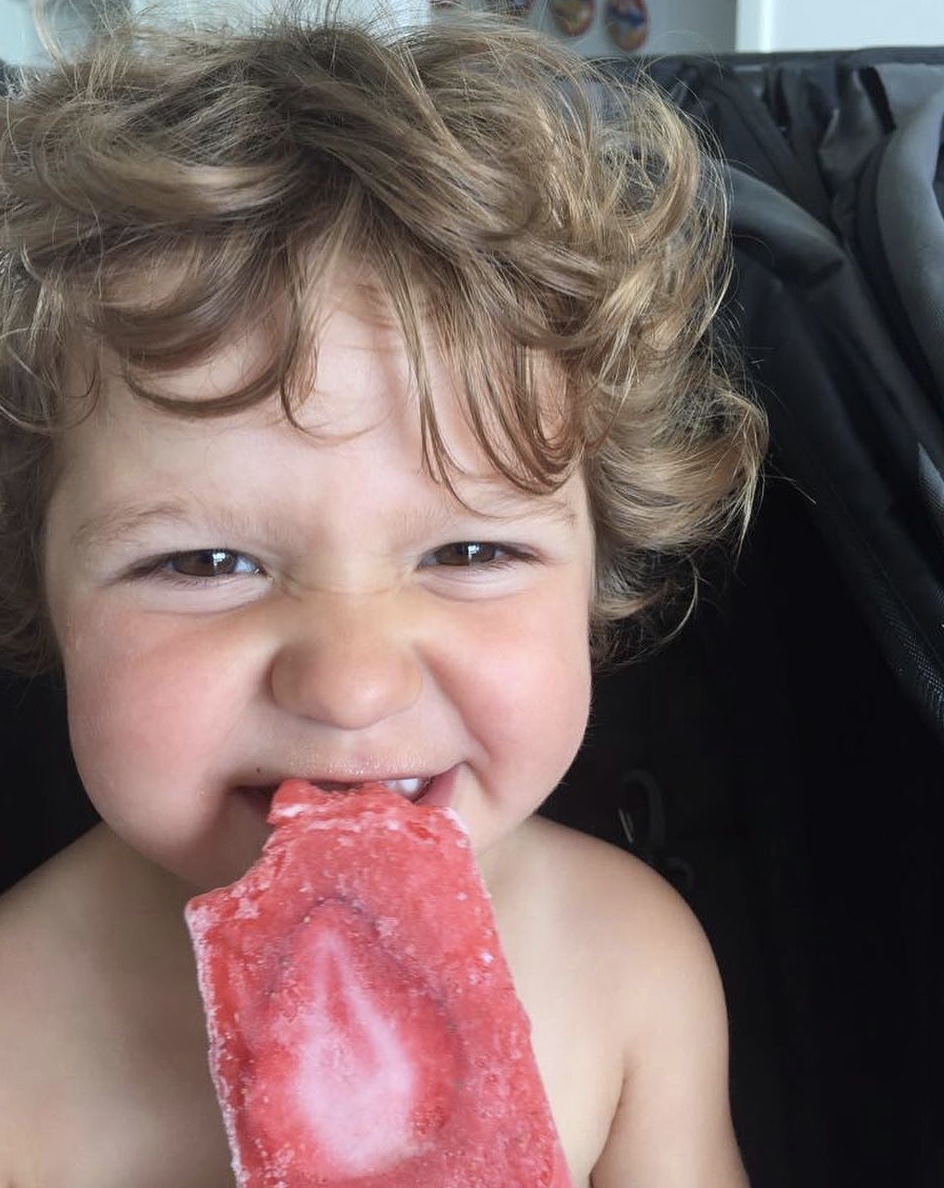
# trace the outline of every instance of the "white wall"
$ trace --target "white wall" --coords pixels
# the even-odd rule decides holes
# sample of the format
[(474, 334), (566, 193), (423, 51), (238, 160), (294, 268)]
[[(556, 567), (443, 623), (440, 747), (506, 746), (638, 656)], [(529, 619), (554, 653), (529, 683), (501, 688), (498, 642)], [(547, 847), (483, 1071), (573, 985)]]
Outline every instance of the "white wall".
[(739, 50), (755, 50), (846, 49), (873, 46), (944, 45), (944, 3), (940, 0), (824, 0), (738, 0), (736, 45)]
[[(0, 60), (18, 64), (42, 62), (46, 56), (35, 27), (31, 0), (0, 0)], [(73, 35), (83, 39), (99, 24), (102, 13), (118, 9), (123, 11), (128, 0), (38, 0), (39, 5), (46, 4), (46, 23), (49, 31), (53, 33), (61, 45), (68, 46)]]
[[(214, 11), (225, 13), (227, 9), (261, 11), (278, 0), (159, 0), (152, 5), (151, 0), (64, 0), (61, 11), (71, 14), (72, 23), (93, 20), (95, 10), (113, 6), (121, 8), (128, 3), (133, 11), (154, 6), (155, 12), (163, 11), (177, 15), (208, 13)], [(31, 0), (0, 0), (0, 61), (22, 64), (42, 61), (43, 52), (35, 30), (31, 12)], [(354, 16), (380, 14), (389, 21), (398, 24), (415, 24), (427, 20), (429, 15), (429, 0), (333, 0), (341, 11), (348, 11)]]
[[(650, 31), (644, 52), (726, 52), (731, 50), (832, 49), (882, 45), (944, 45), (944, 0), (796, 0), (649, 0)], [(30, 0), (0, 0), (0, 59), (12, 62), (32, 62), (42, 56), (30, 14)], [(606, 0), (596, 0), (596, 14), (588, 32), (571, 43), (582, 52), (593, 55), (617, 52), (606, 34), (603, 16)], [(400, 22), (413, 23), (426, 19), (429, 0), (379, 0)], [(553, 31), (545, 0), (536, 0), (530, 21)], [(378, 0), (339, 0), (353, 12), (375, 10)], [(208, 0), (175, 0), (180, 9), (201, 11)], [(237, 8), (241, 0), (229, 0)]]
[(36, 60), (40, 50), (32, 19), (28, 0), (0, 0), (0, 61), (14, 62), (19, 64)]
[[(353, 20), (378, 16), (383, 20), (399, 25), (416, 23), (427, 20), (429, 15), (429, 0), (309, 0), (311, 11), (317, 12), (327, 5), (331, 10), (350, 15)], [(130, 4), (132, 11), (153, 8), (155, 12), (165, 11), (177, 14), (208, 14), (219, 13), (224, 16), (227, 11), (261, 13), (278, 6), (279, 0), (121, 0)], [(109, 0), (90, 0), (94, 3), (109, 2)]]

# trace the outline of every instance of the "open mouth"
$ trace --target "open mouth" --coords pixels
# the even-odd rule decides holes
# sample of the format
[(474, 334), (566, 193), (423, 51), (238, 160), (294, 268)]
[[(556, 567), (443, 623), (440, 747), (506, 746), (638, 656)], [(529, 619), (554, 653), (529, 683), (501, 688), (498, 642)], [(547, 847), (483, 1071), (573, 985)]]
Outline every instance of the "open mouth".
[[(414, 802), (419, 801), (431, 790), (435, 777), (430, 776), (411, 776), (403, 777), (347, 782), (328, 780), (310, 780), (313, 784), (325, 792), (341, 794), (357, 791), (369, 785), (379, 785)], [(239, 790), (268, 806), (277, 790), (278, 783), (262, 786), (245, 786)]]
[(397, 794), (412, 800), (419, 799), (432, 783), (432, 777), (418, 777), (412, 777), (366, 781), (355, 783), (348, 783), (332, 781), (323, 781), (317, 782), (317, 786), (324, 792), (344, 792), (355, 791), (364, 787), (367, 783), (378, 784)]

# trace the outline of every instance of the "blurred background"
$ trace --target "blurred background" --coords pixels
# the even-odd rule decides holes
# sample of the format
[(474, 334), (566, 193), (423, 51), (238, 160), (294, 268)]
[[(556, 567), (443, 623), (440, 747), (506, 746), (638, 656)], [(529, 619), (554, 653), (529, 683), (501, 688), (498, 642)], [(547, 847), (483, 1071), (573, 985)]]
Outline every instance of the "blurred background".
[[(756, 52), (847, 49), (874, 46), (914, 46), (944, 44), (944, 4), (930, 0), (899, 0), (894, 5), (878, 0), (735, 0), (506, 0), (503, 7), (519, 14), (522, 19), (570, 42), (585, 55)], [(18, 64), (36, 60), (43, 53), (35, 29), (31, 0), (0, 0), (0, 59)], [(46, 7), (54, 9), (57, 28), (85, 30), (125, 7), (142, 8), (135, 0), (66, 0)], [(338, 11), (362, 12), (384, 7), (400, 23), (413, 24), (435, 18), (437, 10), (451, 6), (452, 0), (389, 0), (381, 7), (366, 0), (335, 0)], [(160, 9), (206, 11), (208, 5), (197, 0), (180, 0), (175, 4), (162, 4)], [(469, 7), (487, 7), (487, 0), (464, 0)], [(225, 2), (216, 1), (212, 8), (225, 12)]]

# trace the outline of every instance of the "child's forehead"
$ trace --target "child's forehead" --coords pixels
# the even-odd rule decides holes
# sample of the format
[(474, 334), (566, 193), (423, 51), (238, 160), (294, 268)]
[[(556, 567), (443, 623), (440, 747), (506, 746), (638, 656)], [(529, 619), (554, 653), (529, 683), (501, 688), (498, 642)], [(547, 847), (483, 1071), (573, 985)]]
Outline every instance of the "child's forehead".
[[(380, 371), (388, 379), (391, 396), (408, 383), (413, 369), (401, 328), (384, 298), (365, 286), (338, 285), (313, 300), (299, 335), (289, 395), (294, 403), (303, 403), (327, 380), (340, 378), (331, 373), (337, 359), (342, 356), (350, 372), (350, 386), (354, 387), (363, 371)], [(154, 369), (144, 382), (171, 400), (196, 403), (224, 399), (265, 371), (273, 356), (282, 349), (286, 330), (279, 312), (265, 306), (249, 314), (244, 324), (235, 326), (203, 354), (172, 369)], [(105, 348), (105, 369), (108, 378), (122, 378), (128, 374), (127, 362)], [(423, 349), (425, 365), (436, 371), (442, 371), (431, 336), (424, 335)]]
[[(293, 409), (305, 405), (323, 383), (337, 380), (335, 361), (342, 355), (353, 391), (368, 373), (381, 373), (392, 401), (407, 391), (415, 378), (418, 362), (409, 348), (389, 298), (374, 281), (354, 270), (336, 270), (303, 297), (299, 310), (292, 312), (286, 293), (275, 292), (246, 307), (233, 322), (207, 342), (183, 343), (183, 350), (162, 341), (159, 323), (163, 301), (173, 302), (188, 278), (182, 270), (172, 269), (160, 275), (126, 277), (111, 297), (145, 323), (153, 315), (154, 326), (147, 356), (110, 339), (107, 333), (76, 337), (64, 383), (73, 410), (82, 419), (88, 410), (87, 396), (114, 408), (120, 400), (143, 400), (187, 420), (219, 416), (258, 405)], [(435, 376), (438, 389), (448, 388), (434, 335), (423, 322), (420, 326), (421, 369)], [(287, 358), (291, 342), (289, 366), (282, 372), (272, 366)], [(246, 388), (259, 384), (251, 397), (242, 398)]]
[[(225, 405), (230, 397), (263, 373), (280, 345), (280, 328), (264, 316), (251, 326), (239, 327), (199, 358), (172, 369), (136, 374), (115, 352), (102, 351), (99, 380), (92, 417), (87, 416), (79, 400), (76, 426), (94, 434), (106, 427), (118, 430), (116, 442), (128, 437), (210, 441), (219, 434), (244, 428), (297, 432), (324, 444), (353, 440), (385, 424), (397, 423), (399, 435), (421, 446), (423, 416), (415, 366), (400, 326), (388, 308), (366, 288), (340, 284), (322, 300), (288, 381), (285, 396), (275, 387), (244, 404)], [(430, 342), (423, 342), (423, 368), (433, 412), (450, 454), (468, 474), (487, 474), (452, 375)], [(70, 433), (62, 437), (67, 455)], [(137, 388), (142, 379), (146, 396)]]
[[(436, 306), (419, 286), (413, 306), (405, 311), (371, 267), (342, 260), (320, 271), (293, 304), (287, 293), (271, 293), (203, 348), (163, 366), (140, 363), (103, 343), (98, 351), (96, 397), (113, 411), (126, 401), (158, 410), (162, 415), (211, 426), (214, 419), (266, 414), (273, 425), (286, 419), (325, 440), (356, 436), (390, 417), (401, 418), (421, 438), (424, 462), (449, 484), (453, 474), (500, 471), (504, 476), (523, 475), (528, 483), (535, 439), (565, 420), (561, 374), (548, 359), (535, 352), (523, 387), (514, 391), (516, 370), (509, 355), (496, 350), (489, 368), (489, 343), (495, 347), (494, 326), (483, 327), (482, 342), (450, 340)], [(144, 310), (175, 298), (175, 290), (188, 281), (184, 272), (173, 270), (164, 276), (126, 279), (121, 299)], [(508, 400), (522, 399), (533, 406), (530, 419), (515, 416)], [(537, 489), (550, 490), (573, 468), (565, 465), (550, 482), (538, 476)], [(279, 372), (288, 341), (293, 345), (289, 365)], [(85, 401), (76, 401), (80, 419), (85, 414)]]
[[(296, 484), (291, 478), (335, 471), (331, 458), (350, 465), (365, 480), (353, 488), (378, 489), (379, 474), (389, 483), (382, 506), (399, 507), (405, 523), (421, 522), (432, 530), (441, 518), (459, 511), (490, 523), (539, 519), (575, 526), (582, 515), (584, 486), (579, 475), (549, 491), (525, 491), (494, 467), (448, 391), (438, 402), (439, 428), (452, 465), (445, 480), (424, 465), (419, 414), (414, 402), (399, 398), (382, 374), (359, 374), (350, 356), (374, 357), (358, 331), (339, 317), (339, 351), (322, 350), (323, 383), (319, 382), (291, 421), (276, 397), (220, 418), (189, 417), (156, 408), (134, 396), (117, 377), (103, 385), (101, 400), (62, 440), (58, 478), (72, 492), (91, 492), (92, 503), (105, 503), (83, 528), (83, 539), (94, 544), (137, 536), (143, 528), (195, 522), (202, 515), (215, 525), (231, 523), (235, 529), (258, 521), (267, 506), (289, 509), (304, 500), (308, 477)], [(194, 368), (189, 390), (182, 376), (177, 376), (178, 394), (199, 400), (201, 380), (216, 384), (233, 364), (227, 359), (215, 370), (210, 360), (204, 377)], [(234, 486), (219, 478), (242, 475)]]

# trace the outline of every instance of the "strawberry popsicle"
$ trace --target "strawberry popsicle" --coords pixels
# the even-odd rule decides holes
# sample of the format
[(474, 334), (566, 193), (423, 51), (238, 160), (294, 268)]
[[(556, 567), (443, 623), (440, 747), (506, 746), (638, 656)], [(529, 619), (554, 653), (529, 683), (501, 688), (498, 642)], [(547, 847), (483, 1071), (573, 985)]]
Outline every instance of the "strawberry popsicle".
[(283, 782), (272, 802), (269, 821), (275, 827), (259, 860), (239, 882), (191, 899), (186, 910), (210, 1037), (210, 1062), (239, 1188), (420, 1188), (570, 1188), (570, 1180), (531, 1046), (529, 1021), (517, 997), (497, 935), (489, 899), (460, 821), (450, 810), (420, 806), (377, 784), (348, 793), (326, 793), (304, 780)]

